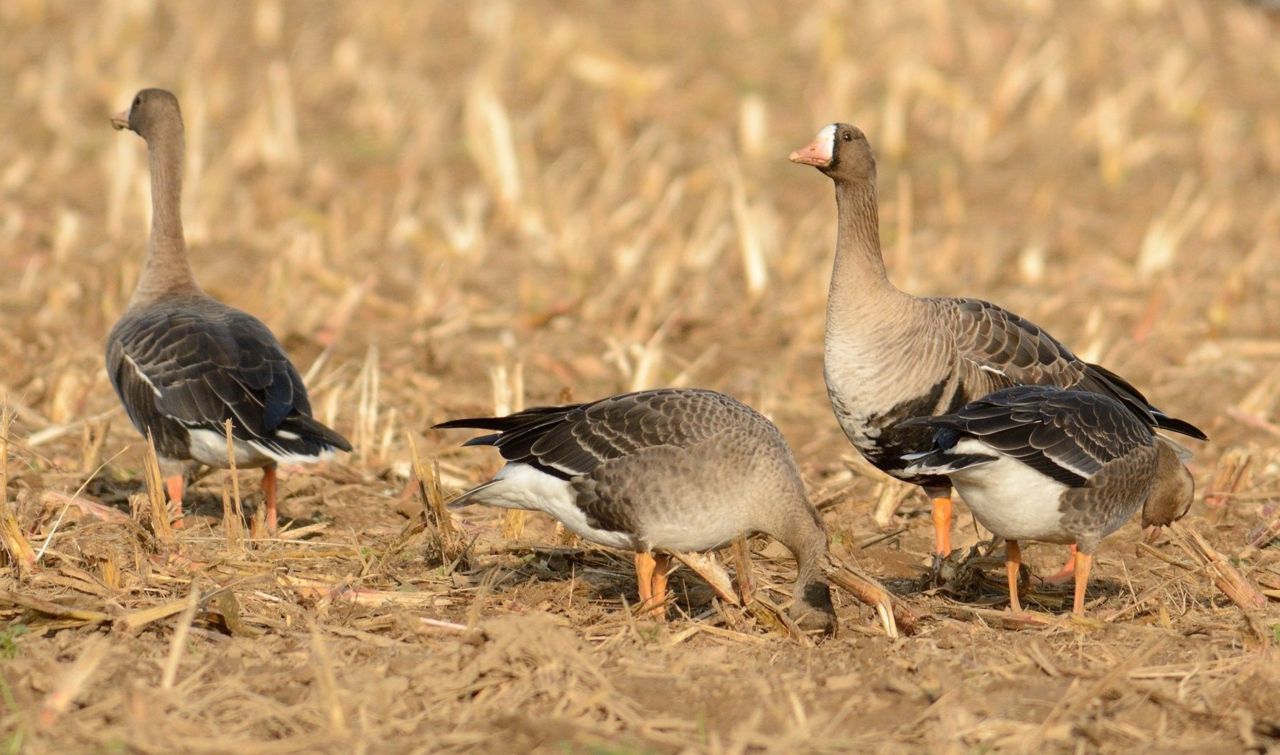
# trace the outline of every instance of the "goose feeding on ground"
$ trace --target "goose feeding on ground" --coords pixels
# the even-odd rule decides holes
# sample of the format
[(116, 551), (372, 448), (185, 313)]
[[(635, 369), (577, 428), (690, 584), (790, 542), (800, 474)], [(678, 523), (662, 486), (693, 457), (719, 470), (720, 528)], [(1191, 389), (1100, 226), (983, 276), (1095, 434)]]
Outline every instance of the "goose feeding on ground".
[(146, 140), (151, 181), (152, 223), (141, 274), (125, 314), (114, 326), (107, 339), (106, 366), (111, 381), (136, 429), (152, 437), (165, 475), (167, 492), (181, 526), (184, 462), (192, 460), (214, 467), (229, 467), (225, 422), (231, 419), (236, 466), (262, 468), (267, 527), (276, 531), (276, 464), (303, 463), (329, 458), (337, 450), (352, 450), (345, 438), (313, 418), (304, 382), (269, 329), (257, 319), (211, 298), (197, 285), (188, 258), (180, 213), (185, 134), (178, 101), (172, 93), (155, 88), (138, 91), (129, 109), (110, 118), (114, 128), (132, 130)]
[(920, 297), (898, 290), (888, 278), (881, 253), (874, 156), (864, 133), (849, 124), (832, 124), (822, 129), (811, 144), (790, 154), (791, 161), (815, 167), (834, 181), (837, 206), (837, 243), (828, 301), (824, 364), (825, 379), (835, 415), (849, 440), (870, 463), (891, 476), (923, 487), (933, 502), (935, 568), (951, 551), (951, 487), (945, 476), (908, 471), (901, 460), (904, 453), (927, 442), (926, 428), (898, 424), (908, 417), (944, 414), (999, 389), (1017, 385), (1048, 385), (1101, 394), (1117, 400), (1142, 423), (1204, 440), (1201, 430), (1154, 407), (1136, 388), (1109, 370), (1083, 361), (1034, 323), (985, 301), (970, 298)]
[(1006, 565), (1012, 611), (1021, 611), (1017, 590), (1021, 540), (1032, 540), (1075, 545), (1073, 613), (1082, 614), (1092, 557), (1101, 541), (1142, 510), (1144, 525), (1167, 524), (1185, 514), (1194, 495), (1194, 480), (1180, 460), (1179, 446), (1159, 436), (1132, 410), (1111, 397), (1095, 393), (1041, 386), (1021, 386), (1004, 389), (969, 403), (953, 414), (909, 419), (900, 426), (925, 431), (930, 437), (923, 450), (903, 455), (902, 465), (910, 474), (949, 477), (980, 524), (1006, 541)]
[[(634, 552), (640, 599), (647, 610), (663, 613), (671, 553), (710, 551), (749, 533), (762, 532), (782, 542), (795, 555), (798, 569), (791, 612), (801, 627), (826, 633), (835, 632), (836, 620), (826, 576), (845, 586), (829, 562), (827, 532), (807, 495), (790, 450), (778, 429), (761, 414), (731, 397), (706, 389), (663, 389), (617, 395), (589, 403), (528, 409), (508, 416), (451, 420), (435, 427), (493, 430), (464, 444), (496, 446), (507, 463), (492, 480), (463, 493), (452, 505), (479, 503), (497, 507), (544, 511), (589, 542)], [(893, 633), (886, 597), (877, 607), (888, 632)]]

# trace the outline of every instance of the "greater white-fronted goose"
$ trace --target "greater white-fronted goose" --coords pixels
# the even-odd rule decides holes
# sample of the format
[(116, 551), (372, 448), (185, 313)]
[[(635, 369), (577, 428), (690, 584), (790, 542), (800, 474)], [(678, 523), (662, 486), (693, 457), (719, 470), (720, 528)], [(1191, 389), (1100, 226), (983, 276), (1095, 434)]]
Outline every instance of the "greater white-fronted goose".
[(1035, 384), (1082, 390), (1112, 397), (1147, 425), (1206, 439), (1199, 429), (1152, 406), (1138, 390), (1108, 369), (1083, 361), (1038, 326), (989, 302), (969, 298), (917, 297), (896, 288), (887, 276), (880, 248), (875, 159), (867, 139), (858, 128), (845, 124), (832, 124), (822, 129), (811, 144), (790, 154), (791, 161), (816, 167), (834, 181), (838, 214), (837, 246), (828, 300), (824, 369), (829, 396), (837, 419), (851, 442), (870, 463), (896, 478), (922, 486), (933, 501), (935, 564), (950, 553), (951, 489), (946, 477), (906, 471), (902, 463), (902, 454), (927, 442), (923, 428), (897, 426), (904, 418), (953, 412), (968, 402), (1007, 386)]
[(276, 463), (312, 462), (331, 456), (335, 450), (351, 451), (349, 441), (313, 418), (304, 383), (275, 337), (263, 323), (206, 295), (196, 283), (188, 259), (180, 214), (184, 145), (183, 123), (177, 99), (170, 91), (146, 88), (136, 95), (129, 109), (111, 117), (113, 128), (133, 130), (147, 142), (151, 182), (152, 222), (143, 269), (125, 314), (109, 333), (105, 364), (111, 381), (135, 427), (152, 438), (161, 461), (169, 497), (181, 526), (184, 461), (192, 460), (214, 467), (229, 467), (225, 422), (232, 419), (236, 466), (262, 468), (267, 526), (276, 531)]
[(904, 429), (916, 429), (931, 435), (923, 450), (904, 455), (902, 464), (909, 474), (948, 476), (983, 527), (1006, 540), (1006, 564), (1012, 610), (1021, 611), (1016, 585), (1020, 561), (1019, 540), (1035, 540), (1076, 545), (1074, 613), (1082, 614), (1092, 556), (1101, 541), (1142, 509), (1144, 525), (1165, 525), (1185, 514), (1193, 499), (1194, 482), (1174, 443), (1153, 433), (1151, 426), (1118, 400), (1097, 393), (1040, 386), (1006, 388), (967, 404), (954, 414), (916, 418), (900, 423)]
[(809, 500), (790, 451), (781, 433), (768, 419), (733, 398), (710, 390), (664, 389), (617, 395), (586, 404), (533, 408), (504, 417), (460, 419), (441, 423), (436, 428), (468, 428), (495, 431), (464, 444), (496, 446), (507, 463), (492, 480), (462, 494), (452, 505), (473, 504), (544, 511), (587, 541), (634, 552), (641, 602), (656, 613), (663, 612), (671, 552), (695, 552), (717, 548), (753, 531), (768, 534), (790, 548), (799, 564), (792, 612), (801, 627), (826, 633), (835, 631), (836, 621), (825, 574), (828, 537), (818, 513)]

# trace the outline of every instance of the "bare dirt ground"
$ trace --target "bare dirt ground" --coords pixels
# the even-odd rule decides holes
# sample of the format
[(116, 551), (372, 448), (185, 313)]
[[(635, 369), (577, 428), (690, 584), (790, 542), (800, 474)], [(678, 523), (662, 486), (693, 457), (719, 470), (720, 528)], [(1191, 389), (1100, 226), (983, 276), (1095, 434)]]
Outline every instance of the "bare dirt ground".
[[(0, 591), (0, 748), (6, 752), (678, 752), (1273, 750), (1280, 746), (1280, 546), (1269, 542), (1280, 496), (1280, 19), (1242, 2), (1128, 0), (859, 3), (160, 3), (143, 0), (98, 5), (21, 0), (0, 3), (0, 390), (16, 417), (6, 432), (6, 504), (39, 561), (27, 568), (6, 553)], [(863, 125), (879, 155), (883, 239), (892, 278), (909, 291), (988, 297), (1026, 315), (1209, 432), (1192, 465), (1200, 492), (1183, 528), (1144, 548), (1136, 523), (1107, 541), (1095, 564), (1088, 621), (1070, 620), (1062, 591), (1034, 587), (1041, 625), (1007, 623), (998, 567), (957, 596), (917, 588), (931, 538), (925, 500), (861, 466), (829, 412), (821, 375), (823, 313), (834, 238), (834, 205), (829, 180), (785, 158), (832, 119)], [(677, 600), (667, 624), (632, 616), (636, 593), (628, 557), (567, 540), (540, 514), (522, 523), (485, 510), (457, 514), (463, 554), (429, 521), (415, 471), (436, 469), (446, 498), (499, 467), (492, 451), (456, 448), (465, 436), (427, 430), (445, 418), (661, 385), (699, 385), (730, 392), (771, 415), (790, 440), (839, 553), (883, 580), (924, 617), (915, 635), (889, 641), (865, 606), (840, 596), (841, 635), (816, 647), (713, 599), (705, 587), (676, 573)], [(171, 87), (182, 99), (188, 134), (186, 224), (197, 275), (209, 292), (264, 319), (307, 375), (318, 417), (350, 436), (358, 451), (328, 467), (289, 470), (282, 483), (285, 532), (274, 540), (242, 532), (234, 506), (257, 512), (256, 474), (215, 472), (195, 482), (190, 527), (171, 534), (154, 525), (144, 483), (144, 444), (122, 414), (101, 367), (104, 335), (123, 310), (141, 261), (149, 210), (143, 142), (106, 122), (144, 84)], [(785, 602), (793, 566), (779, 546), (757, 542), (755, 562), (768, 596)], [(1215, 581), (1215, 557), (1232, 567), (1262, 604), (1230, 599)], [(1033, 545), (1028, 558), (1038, 575), (1058, 567), (1063, 549)], [(964, 546), (980, 537), (961, 505), (956, 530)], [(872, 514), (905, 493), (903, 506), (880, 526)]]

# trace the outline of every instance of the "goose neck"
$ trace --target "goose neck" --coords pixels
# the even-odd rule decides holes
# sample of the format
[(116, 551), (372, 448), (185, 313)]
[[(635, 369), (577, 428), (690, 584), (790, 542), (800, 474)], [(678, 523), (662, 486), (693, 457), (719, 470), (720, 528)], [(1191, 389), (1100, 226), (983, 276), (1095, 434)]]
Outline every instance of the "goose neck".
[(888, 278), (880, 246), (877, 196), (873, 178), (836, 181), (836, 196), (838, 215), (837, 246), (831, 285), (831, 304), (838, 308), (860, 302), (899, 294)]
[(148, 303), (163, 296), (201, 293), (189, 264), (181, 217), (181, 197), (183, 174), (184, 140), (180, 125), (175, 129), (164, 129), (147, 140), (151, 188), (152, 212), (151, 227), (144, 264), (130, 306)]

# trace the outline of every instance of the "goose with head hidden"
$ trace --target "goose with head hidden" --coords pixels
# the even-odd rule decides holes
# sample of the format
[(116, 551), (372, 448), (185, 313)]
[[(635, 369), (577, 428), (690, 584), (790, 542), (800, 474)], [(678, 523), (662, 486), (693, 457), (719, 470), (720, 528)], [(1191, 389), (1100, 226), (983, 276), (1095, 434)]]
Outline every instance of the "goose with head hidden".
[(953, 414), (909, 419), (899, 427), (924, 431), (929, 437), (922, 450), (903, 455), (902, 468), (910, 474), (948, 476), (983, 527), (1006, 540), (1006, 562), (1012, 610), (1021, 611), (1017, 590), (1021, 540), (1036, 540), (1076, 546), (1074, 612), (1082, 615), (1092, 557), (1102, 540), (1141, 511), (1143, 526), (1168, 524), (1185, 514), (1193, 499), (1195, 481), (1180, 460), (1181, 448), (1154, 433), (1151, 427), (1114, 398), (1102, 394), (1040, 386), (1022, 386), (1004, 389), (969, 403)]
[(799, 626), (826, 634), (835, 631), (836, 620), (826, 576), (837, 569), (829, 564), (827, 534), (819, 515), (810, 502), (788, 446), (776, 427), (753, 409), (722, 393), (695, 389), (663, 389), (618, 395), (583, 404), (531, 408), (508, 416), (461, 419), (440, 423), (437, 428), (469, 428), (491, 431), (465, 444), (495, 446), (507, 462), (493, 479), (462, 494), (452, 505), (479, 503), (490, 506), (543, 511), (589, 542), (634, 552), (640, 599), (647, 609), (660, 614), (664, 609), (671, 552), (698, 552), (720, 547), (743, 535), (760, 531), (780, 541), (794, 554), (798, 565), (792, 612)]

